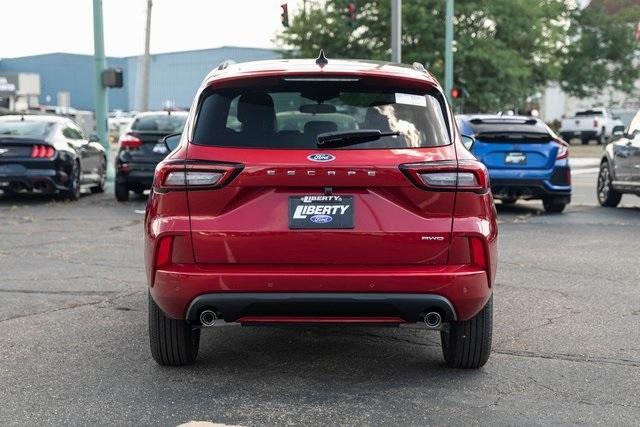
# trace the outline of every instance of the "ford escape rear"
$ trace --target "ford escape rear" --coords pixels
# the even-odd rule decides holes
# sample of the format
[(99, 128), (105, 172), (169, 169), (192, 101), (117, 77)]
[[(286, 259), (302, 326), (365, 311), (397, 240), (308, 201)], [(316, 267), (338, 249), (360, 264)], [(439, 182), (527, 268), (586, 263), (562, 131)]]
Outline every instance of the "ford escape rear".
[(496, 264), (497, 225), (486, 168), (465, 150), (441, 89), (433, 77), (420, 68), (368, 62), (295, 60), (238, 64), (213, 70), (198, 91), (178, 147), (157, 166), (145, 221), (145, 256), (149, 287), (149, 329), (153, 359), (163, 365), (192, 364), (198, 351), (200, 328), (229, 321), (244, 325), (311, 324), (400, 325), (419, 322), (427, 329), (440, 330), (445, 361), (452, 367), (477, 368), (485, 363), (490, 353), (492, 322), (492, 286)]

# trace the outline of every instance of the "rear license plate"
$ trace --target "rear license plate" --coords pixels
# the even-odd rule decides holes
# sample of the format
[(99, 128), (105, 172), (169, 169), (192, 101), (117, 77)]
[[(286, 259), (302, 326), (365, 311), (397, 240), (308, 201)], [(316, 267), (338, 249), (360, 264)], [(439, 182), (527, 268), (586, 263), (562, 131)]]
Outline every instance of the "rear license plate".
[(525, 153), (517, 152), (511, 152), (506, 154), (505, 159), (505, 163), (510, 164), (521, 165), (525, 165), (527, 162), (527, 157)]
[(293, 196), (289, 198), (289, 210), (288, 215), (290, 229), (349, 229), (354, 228), (354, 209), (353, 196), (334, 196), (308, 195), (306, 196)]

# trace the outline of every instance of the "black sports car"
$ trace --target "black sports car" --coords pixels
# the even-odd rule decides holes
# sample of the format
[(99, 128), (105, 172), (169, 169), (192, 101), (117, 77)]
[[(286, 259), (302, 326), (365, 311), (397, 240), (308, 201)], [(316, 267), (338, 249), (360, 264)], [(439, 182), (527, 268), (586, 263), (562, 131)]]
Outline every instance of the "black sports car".
[(93, 193), (103, 192), (106, 174), (106, 157), (104, 148), (94, 138), (86, 139), (79, 126), (69, 119), (64, 117), (45, 115), (9, 115), (0, 117), (0, 189), (5, 193), (14, 193), (29, 192), (45, 194), (57, 194), (67, 199), (78, 200), (82, 186), (89, 187)]

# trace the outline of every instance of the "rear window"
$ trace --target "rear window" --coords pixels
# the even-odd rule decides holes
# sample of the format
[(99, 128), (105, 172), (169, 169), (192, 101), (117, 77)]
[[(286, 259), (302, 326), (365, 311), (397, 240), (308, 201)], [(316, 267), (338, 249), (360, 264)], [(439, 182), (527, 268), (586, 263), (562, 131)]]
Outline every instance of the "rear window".
[(540, 121), (535, 119), (525, 119), (492, 118), (480, 119), (476, 118), (469, 121), (469, 124), (475, 136), (482, 139), (533, 139), (548, 140), (553, 138), (552, 132), (547, 125)]
[(317, 149), (317, 136), (321, 133), (374, 129), (384, 132), (398, 132), (399, 134), (343, 147), (339, 149), (392, 149), (430, 147), (450, 144), (447, 124), (443, 112), (443, 105), (436, 92), (428, 93), (386, 87), (353, 79), (341, 79), (346, 81), (307, 78), (265, 82), (263, 87), (254, 85), (205, 92), (200, 104), (193, 140), (195, 144), (230, 147), (296, 149)]
[(185, 124), (187, 116), (183, 114), (177, 115), (159, 114), (157, 115), (146, 115), (137, 117), (132, 124), (131, 130), (139, 132), (152, 132), (175, 133), (181, 133)]
[(0, 121), (0, 136), (4, 135), (36, 137), (46, 137), (55, 123), (40, 121)]
[(598, 110), (586, 110), (584, 111), (580, 111), (575, 114), (576, 117), (583, 116), (602, 116), (603, 114), (603, 112)]

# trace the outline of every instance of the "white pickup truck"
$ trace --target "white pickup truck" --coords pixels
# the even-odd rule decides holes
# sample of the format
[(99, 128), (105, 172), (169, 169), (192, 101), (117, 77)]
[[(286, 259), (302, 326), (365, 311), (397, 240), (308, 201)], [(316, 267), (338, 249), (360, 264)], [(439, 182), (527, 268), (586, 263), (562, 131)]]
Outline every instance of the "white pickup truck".
[(576, 138), (581, 140), (582, 144), (588, 144), (590, 140), (595, 140), (599, 144), (605, 144), (611, 137), (615, 127), (624, 126), (622, 121), (618, 118), (613, 116), (610, 110), (602, 108), (595, 108), (591, 109), (579, 111), (572, 117), (568, 118), (562, 120), (559, 132), (562, 138), (566, 141)]

